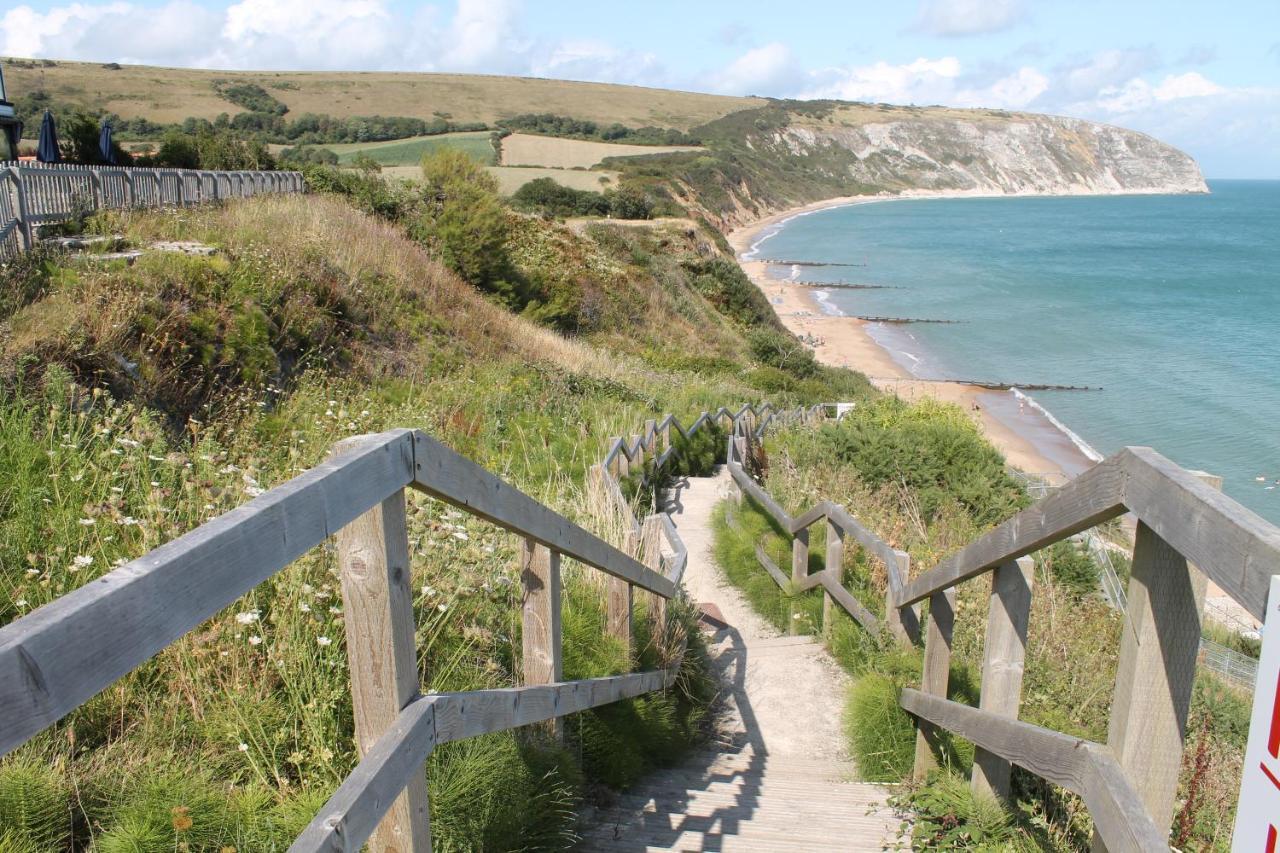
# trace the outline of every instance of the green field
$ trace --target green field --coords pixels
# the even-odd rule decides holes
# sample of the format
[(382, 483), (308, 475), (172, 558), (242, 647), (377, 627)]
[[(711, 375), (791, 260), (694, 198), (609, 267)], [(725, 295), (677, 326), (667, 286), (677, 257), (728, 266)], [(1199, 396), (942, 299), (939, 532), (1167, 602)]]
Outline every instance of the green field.
[(328, 145), (324, 146), (338, 155), (340, 164), (349, 165), (357, 154), (363, 152), (384, 166), (416, 166), (424, 155), (443, 147), (458, 148), (486, 165), (495, 165), (496, 157), (487, 131), (450, 133), (379, 142)]

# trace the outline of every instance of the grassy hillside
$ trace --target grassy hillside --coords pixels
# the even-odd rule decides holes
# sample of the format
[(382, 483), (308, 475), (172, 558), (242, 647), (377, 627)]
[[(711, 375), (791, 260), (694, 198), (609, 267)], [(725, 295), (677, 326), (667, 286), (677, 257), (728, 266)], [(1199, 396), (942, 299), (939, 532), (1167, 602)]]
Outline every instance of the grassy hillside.
[[(361, 212), (340, 197), (261, 197), (220, 207), (113, 214), (87, 224), (141, 248), (161, 239), (196, 239), (218, 248), (209, 258), (148, 251), (133, 267), (35, 252), (6, 269), (0, 299), (0, 622), (7, 623), (319, 462), (340, 438), (400, 426), (420, 427), (589, 528), (620, 543), (621, 531), (584, 510), (583, 477), (610, 437), (664, 411), (688, 414), (726, 402), (769, 399), (782, 403), (866, 394), (866, 382), (856, 375), (782, 362), (752, 341), (782, 335), (757, 292), (719, 254), (714, 236), (684, 221), (621, 229), (602, 222), (577, 229), (507, 211), (509, 263), (530, 288), (518, 307), (461, 281), (415, 238), (409, 213), (390, 220)], [(0, 763), (0, 850), (282, 850), (355, 763), (342, 612), (332, 553), (319, 548)], [(695, 640), (677, 689), (572, 718), (565, 749), (524, 732), (464, 742), (435, 751), (429, 765), (435, 841), (442, 849), (564, 849), (583, 802), (628, 785), (651, 766), (672, 762), (701, 736), (710, 689), (689, 613), (679, 623)], [(520, 681), (517, 539), (417, 494), (408, 506), (422, 689), (468, 689)], [(566, 676), (578, 679), (656, 663), (641, 613), (636, 658), (628, 661), (604, 635), (599, 578), (569, 566), (564, 620)]]
[(685, 130), (745, 107), (759, 105), (762, 100), (605, 84), (482, 75), (350, 72), (246, 72), (131, 66), (108, 68), (100, 64), (62, 61), (3, 59), (10, 99), (44, 90), (58, 100), (116, 113), (125, 118), (142, 117), (161, 123), (180, 122), (189, 116), (213, 120), (221, 113), (237, 114), (241, 109), (215, 92), (216, 82), (256, 83), (287, 105), (291, 114), (314, 113), (345, 117), (374, 115), (415, 117), (428, 120), (446, 113), (452, 121), (494, 123), (499, 119), (532, 111), (558, 113), (605, 124), (648, 125)]

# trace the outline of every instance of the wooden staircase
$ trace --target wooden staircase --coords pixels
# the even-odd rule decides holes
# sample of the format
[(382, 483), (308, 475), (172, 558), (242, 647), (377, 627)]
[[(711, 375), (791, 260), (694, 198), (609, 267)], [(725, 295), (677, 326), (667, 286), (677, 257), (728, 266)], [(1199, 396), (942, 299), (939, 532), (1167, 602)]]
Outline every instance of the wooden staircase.
[(684, 580), (691, 598), (717, 614), (707, 646), (722, 689), (717, 722), (718, 748), (697, 753), (679, 767), (657, 773), (594, 819), (579, 848), (585, 851), (819, 851), (880, 850), (894, 845), (902, 819), (887, 804), (887, 787), (859, 782), (857, 769), (842, 751), (841, 713), (848, 681), (814, 636), (779, 636), (724, 579), (712, 557), (712, 508), (734, 488), (725, 468), (716, 477), (686, 479), (671, 497), (667, 508), (689, 555)]

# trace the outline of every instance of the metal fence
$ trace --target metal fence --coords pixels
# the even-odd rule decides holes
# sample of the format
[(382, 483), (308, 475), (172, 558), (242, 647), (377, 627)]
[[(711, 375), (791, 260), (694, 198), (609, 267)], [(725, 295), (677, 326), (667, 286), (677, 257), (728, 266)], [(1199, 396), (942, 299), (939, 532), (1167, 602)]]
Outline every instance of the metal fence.
[(266, 193), (300, 193), (306, 188), (300, 172), (260, 171), (213, 171), (0, 162), (0, 258), (11, 257), (34, 245), (37, 226), (67, 221), (78, 215), (98, 210), (165, 206), (180, 207), (232, 198), (240, 198)]

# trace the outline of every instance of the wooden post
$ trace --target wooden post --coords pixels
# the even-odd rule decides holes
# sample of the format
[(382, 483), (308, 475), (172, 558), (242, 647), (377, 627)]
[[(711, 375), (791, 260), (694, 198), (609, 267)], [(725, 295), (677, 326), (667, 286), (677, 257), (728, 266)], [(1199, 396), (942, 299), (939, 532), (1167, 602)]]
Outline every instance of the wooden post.
[[(1108, 744), (1130, 783), (1135, 787), (1158, 830), (1167, 833), (1171, 825), (1201, 635), (1201, 621), (1208, 579), (1140, 519), (1137, 525), (1128, 592), (1128, 608), (1122, 635), (1116, 685), (1111, 709)], [(1198, 477), (1220, 490), (1222, 479), (1196, 471)], [(1093, 850), (1107, 849), (1096, 832), (1093, 839)]]
[[(662, 563), (661, 544), (663, 536), (661, 516), (655, 513), (645, 518), (642, 528), (641, 545), (642, 562), (657, 573), (662, 574)], [(652, 636), (656, 646), (660, 649), (665, 634), (666, 620), (666, 599), (658, 594), (648, 592), (649, 620), (652, 627)]]
[[(1019, 712), (1032, 593), (1034, 562), (1028, 556), (999, 565), (992, 573), (992, 589), (990, 597), (979, 706), (981, 710), (1016, 719)], [(971, 784), (975, 793), (991, 793), (1007, 800), (1010, 796), (1011, 765), (1009, 761), (976, 746)]]
[(607, 596), (607, 614), (606, 629), (608, 634), (619, 639), (629, 660), (632, 648), (632, 618), (634, 589), (631, 584), (621, 578), (612, 577), (608, 578)]
[[(912, 645), (915, 639), (904, 624), (900, 607), (895, 606), (894, 591), (891, 583), (887, 583), (885, 603), (885, 612), (886, 624), (890, 632), (901, 645), (908, 646)], [(899, 576), (904, 584), (910, 579), (910, 556), (906, 551), (895, 550), (895, 554)], [(913, 620), (915, 629), (918, 633), (918, 620)]]
[[(530, 539), (524, 539), (521, 550), (523, 679), (525, 685), (552, 684), (563, 680), (561, 617), (561, 580), (560, 569), (561, 555)], [(562, 733), (561, 718), (554, 718), (548, 727), (549, 733), (558, 739)]]
[[(350, 667), (357, 747), (362, 758), (393, 724), (400, 712), (419, 692), (404, 493), (402, 489), (337, 532), (337, 547), (345, 614), (348, 659)], [(401, 853), (429, 853), (431, 847), (426, 772), (416, 773), (374, 832), (369, 844), (371, 850)]]
[[(842, 584), (843, 544), (844, 531), (827, 516), (826, 521), (826, 537), (825, 572), (837, 586)], [(824, 589), (823, 596), (823, 631), (825, 636), (830, 634), (837, 607), (836, 602), (829, 592)]]
[(18, 217), (20, 221), (20, 230), (24, 245), (24, 249), (29, 250), (34, 247), (34, 231), (31, 223), (28, 199), (26, 187), (22, 177), (20, 168), (11, 168), (10, 172), (15, 186)]
[(123, 176), (124, 208), (130, 208), (134, 207), (134, 188), (133, 177), (130, 171), (125, 170)]
[[(955, 592), (953, 587), (930, 596), (930, 612), (926, 639), (920, 691), (946, 699), (949, 682), (949, 674), (954, 617)], [(917, 739), (913, 778), (918, 781), (923, 779), (937, 764), (934, 754), (937, 736), (931, 723), (917, 719)]]
[(101, 176), (96, 169), (90, 169), (89, 177), (90, 181), (91, 193), (95, 210), (100, 210), (104, 207)]
[(797, 584), (808, 576), (809, 550), (809, 528), (795, 532), (792, 543), (792, 581)]

